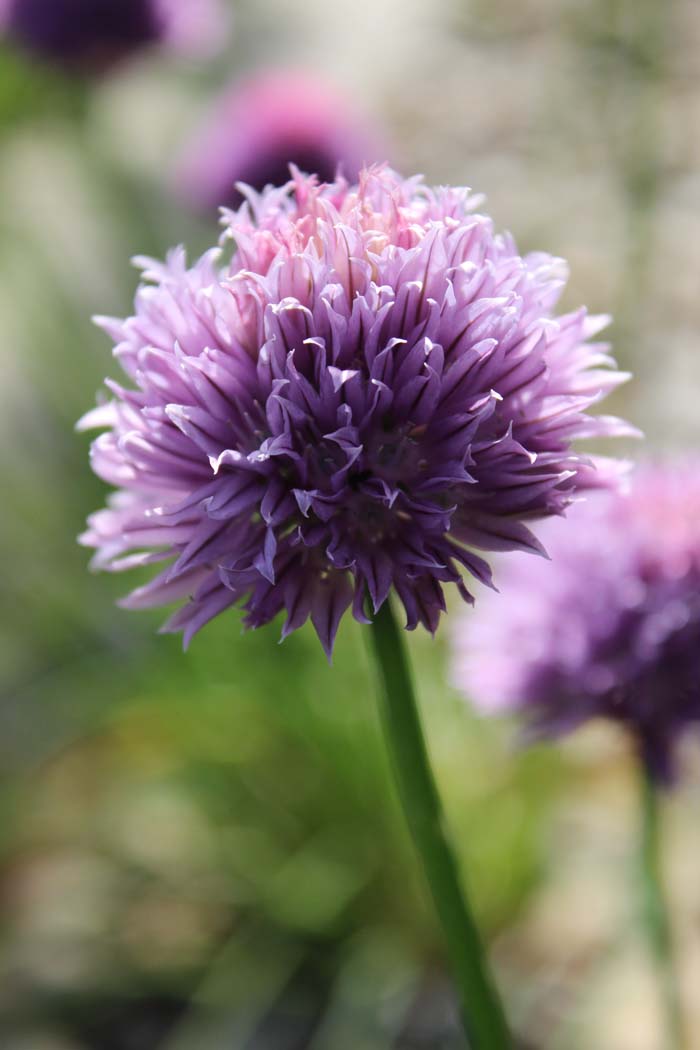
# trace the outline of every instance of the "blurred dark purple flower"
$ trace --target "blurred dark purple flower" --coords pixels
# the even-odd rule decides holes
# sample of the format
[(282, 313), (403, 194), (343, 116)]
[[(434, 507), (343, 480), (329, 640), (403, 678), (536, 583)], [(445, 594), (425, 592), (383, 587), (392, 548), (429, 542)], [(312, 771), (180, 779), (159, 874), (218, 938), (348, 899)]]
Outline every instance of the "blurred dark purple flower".
[(362, 166), (382, 158), (378, 138), (343, 96), (324, 78), (297, 71), (275, 71), (258, 74), (246, 81), (232, 86), (217, 105), (207, 123), (188, 145), (176, 174), (176, 190), (181, 197), (197, 208), (240, 205), (244, 196), (235, 188), (239, 181), (260, 191), (267, 185), (278, 186), (288, 181), (290, 162), (304, 172), (317, 174), (322, 181), (331, 182), (339, 172), (350, 181), (355, 181)]
[(0, 0), (3, 5), (1, 24), (4, 31), (20, 46), (33, 55), (72, 69), (94, 72), (103, 70), (139, 48), (158, 42), (185, 51), (207, 50), (219, 38), (224, 22), (218, 0)]
[(673, 779), (675, 741), (688, 726), (700, 723), (700, 468), (686, 464), (675, 468), (647, 467), (638, 471), (629, 494), (601, 495), (572, 509), (567, 521), (547, 522), (541, 535), (553, 560), (534, 571), (527, 559), (511, 558), (499, 577), (500, 595), (496, 601), (488, 594), (480, 605), (480, 616), (458, 621), (455, 632), (454, 681), (484, 711), (520, 710), (530, 718), (534, 731), (549, 735), (567, 732), (592, 717), (603, 716), (624, 724), (630, 731), (651, 774), (661, 782)]
[(614, 461), (595, 463), (570, 451), (572, 439), (628, 432), (615, 418), (587, 416), (586, 409), (627, 377), (614, 370), (602, 344), (586, 342), (606, 321), (580, 310), (557, 317), (551, 313), (564, 284), (564, 262), (540, 253), (520, 257), (510, 236), (495, 235), (489, 218), (471, 212), (478, 202), (464, 189), (426, 189), (417, 178), (404, 181), (387, 169), (371, 169), (351, 188), (343, 180), (325, 187), (298, 174), (287, 186), (250, 197), (240, 210), (224, 215), (236, 250), (229, 264), (213, 249), (188, 270), (181, 248), (163, 264), (144, 260), (146, 282), (137, 293), (135, 317), (100, 322), (117, 343), (115, 353), (130, 381), (128, 388), (108, 381), (114, 399), (88, 415), (82, 425), (109, 427), (92, 445), (92, 467), (119, 490), (108, 508), (93, 515), (82, 542), (97, 549), (94, 565), (115, 570), (162, 561), (174, 562), (124, 603), (136, 609), (190, 597), (166, 627), (190, 637), (212, 617), (242, 600), (247, 627), (258, 627), (286, 609), (285, 636), (311, 618), (328, 654), (346, 608), (363, 622), (365, 593), (377, 611), (393, 587), (406, 609), (409, 630), (420, 622), (434, 632), (444, 607), (443, 584), (452, 582), (471, 603), (462, 570), (489, 583), (489, 566), (473, 549), (542, 551), (525, 522), (562, 512), (578, 490), (606, 484), (618, 469)]

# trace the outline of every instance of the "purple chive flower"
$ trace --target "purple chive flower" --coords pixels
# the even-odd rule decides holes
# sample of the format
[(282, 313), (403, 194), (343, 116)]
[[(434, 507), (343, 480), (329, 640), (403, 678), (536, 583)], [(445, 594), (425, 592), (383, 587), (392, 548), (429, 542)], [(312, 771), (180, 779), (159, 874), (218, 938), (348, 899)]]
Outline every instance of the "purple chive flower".
[(615, 461), (595, 463), (571, 451), (571, 440), (628, 432), (616, 418), (587, 416), (586, 409), (627, 377), (612, 369), (604, 345), (587, 342), (606, 322), (581, 310), (555, 317), (552, 311), (565, 280), (564, 262), (539, 252), (521, 257), (509, 235), (495, 235), (489, 218), (472, 212), (478, 201), (464, 189), (426, 189), (417, 178), (404, 181), (387, 169), (371, 169), (352, 187), (341, 180), (326, 187), (297, 173), (285, 187), (249, 194), (239, 211), (225, 213), (225, 240), (236, 244), (230, 263), (215, 248), (188, 269), (182, 248), (171, 253), (165, 264), (140, 259), (145, 271), (133, 318), (99, 321), (112, 337), (128, 385), (107, 381), (113, 399), (87, 415), (81, 424), (109, 428), (92, 444), (92, 468), (118, 490), (108, 508), (92, 516), (82, 542), (97, 549), (94, 565), (114, 570), (166, 561), (164, 570), (124, 601), (132, 609), (188, 599), (164, 628), (184, 631), (186, 641), (213, 616), (243, 602), (245, 625), (258, 628), (286, 610), (283, 637), (311, 618), (329, 655), (340, 619), (349, 606), (363, 623), (366, 592), (376, 612), (393, 588), (406, 609), (408, 629), (420, 623), (434, 632), (444, 607), (443, 584), (453, 583), (467, 602), (473, 601), (462, 572), (489, 583), (489, 566), (473, 549), (542, 551), (526, 522), (561, 513), (578, 490), (604, 485), (617, 470)]
[(573, 509), (567, 521), (547, 522), (541, 533), (552, 559), (535, 573), (526, 559), (511, 558), (499, 578), (501, 594), (497, 602), (488, 594), (480, 605), (480, 616), (459, 621), (455, 631), (454, 681), (484, 711), (519, 710), (527, 716), (534, 731), (548, 736), (567, 732), (590, 718), (604, 716), (627, 726), (651, 775), (662, 783), (674, 779), (674, 745), (683, 731), (700, 719), (700, 465), (688, 463), (675, 467), (648, 466), (639, 470), (628, 494), (600, 495)]
[(134, 51), (151, 44), (162, 43), (182, 51), (207, 51), (220, 35), (224, 22), (218, 0), (0, 0), (2, 7), (2, 29), (20, 46), (30, 54), (72, 69), (98, 71), (107, 68)]
[(176, 175), (176, 192), (194, 207), (205, 209), (221, 205), (238, 206), (244, 198), (235, 184), (241, 182), (261, 191), (267, 185), (280, 186), (288, 180), (290, 162), (302, 171), (315, 173), (323, 181), (332, 181), (339, 172), (350, 181), (355, 181), (362, 166), (378, 158), (379, 149), (375, 135), (348, 103), (325, 79), (296, 71), (263, 72), (231, 87), (215, 108), (209, 120), (188, 145)]

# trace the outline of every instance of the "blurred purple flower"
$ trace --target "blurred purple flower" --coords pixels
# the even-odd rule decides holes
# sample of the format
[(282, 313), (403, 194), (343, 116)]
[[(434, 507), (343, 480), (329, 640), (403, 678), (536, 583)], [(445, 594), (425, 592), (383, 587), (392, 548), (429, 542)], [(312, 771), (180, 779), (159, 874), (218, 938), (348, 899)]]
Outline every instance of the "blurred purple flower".
[(240, 181), (260, 191), (267, 185), (278, 186), (288, 181), (290, 162), (304, 172), (317, 174), (322, 181), (332, 181), (339, 172), (350, 181), (355, 181), (362, 165), (382, 159), (378, 138), (358, 113), (353, 112), (346, 99), (325, 79), (296, 71), (261, 72), (243, 83), (236, 83), (216, 106), (209, 120), (188, 145), (176, 173), (176, 192), (193, 207), (204, 209), (221, 205), (238, 206), (244, 198), (234, 185)]
[(238, 211), (224, 214), (235, 249), (229, 264), (213, 249), (188, 269), (182, 248), (172, 252), (164, 264), (141, 259), (147, 283), (137, 292), (135, 317), (99, 321), (116, 342), (115, 353), (131, 384), (107, 383), (114, 399), (86, 416), (82, 425), (109, 427), (92, 445), (92, 468), (119, 490), (108, 508), (92, 516), (82, 542), (97, 549), (94, 565), (115, 570), (174, 559), (152, 582), (136, 590), (124, 603), (134, 609), (190, 597), (165, 628), (185, 631), (185, 641), (222, 610), (243, 600), (247, 627), (261, 626), (286, 609), (283, 637), (311, 618), (329, 655), (340, 619), (350, 605), (361, 622), (366, 591), (376, 611), (394, 588), (406, 610), (409, 630), (421, 623), (434, 632), (444, 607), (443, 584), (452, 582), (470, 603), (462, 569), (488, 584), (490, 567), (472, 549), (542, 551), (525, 521), (562, 512), (578, 490), (606, 484), (618, 471), (615, 461), (594, 462), (571, 452), (571, 440), (628, 432), (616, 418), (587, 416), (586, 409), (627, 377), (612, 369), (603, 345), (586, 341), (606, 323), (579, 310), (557, 317), (551, 313), (564, 285), (564, 263), (542, 253), (521, 257), (509, 235), (495, 235), (489, 218), (471, 212), (478, 202), (466, 189), (426, 189), (417, 178), (404, 181), (387, 169), (370, 169), (353, 188), (341, 181), (325, 187), (298, 174), (287, 186), (255, 194)]
[(660, 781), (673, 780), (675, 742), (686, 727), (700, 722), (700, 464), (639, 469), (629, 494), (600, 496), (573, 509), (567, 521), (548, 522), (541, 533), (553, 561), (534, 570), (526, 559), (511, 558), (499, 578), (502, 593), (496, 601), (486, 595), (477, 618), (458, 620), (455, 632), (454, 681), (484, 711), (519, 710), (529, 716), (535, 732), (551, 735), (561, 734), (598, 715), (613, 719), (629, 729), (651, 774)]
[(220, 38), (225, 21), (219, 0), (0, 0), (2, 6), (1, 27), (18, 45), (39, 58), (73, 69), (92, 72), (102, 71), (140, 48), (158, 42), (180, 51), (197, 53), (209, 51)]

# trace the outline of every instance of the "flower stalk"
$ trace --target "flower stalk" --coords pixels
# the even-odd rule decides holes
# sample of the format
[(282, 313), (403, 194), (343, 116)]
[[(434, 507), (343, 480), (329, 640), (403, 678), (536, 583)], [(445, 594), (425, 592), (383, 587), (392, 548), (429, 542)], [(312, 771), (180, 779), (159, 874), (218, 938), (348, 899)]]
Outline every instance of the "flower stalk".
[(374, 617), (370, 630), (372, 648), (380, 680), (381, 710), (386, 739), (391, 754), (397, 787), (406, 819), (430, 889), (447, 944), (458, 989), (466, 1031), (473, 1050), (509, 1050), (512, 1044), (504, 1011), (489, 971), (484, 949), (468, 902), (460, 883), (457, 861), (446, 834), (445, 821), (423, 734), (404, 643), (389, 602), (385, 601)]
[(643, 899), (643, 921), (650, 949), (653, 956), (661, 991), (664, 1028), (664, 1050), (685, 1050), (686, 1046), (683, 1030), (682, 1013), (673, 955), (673, 944), (669, 910), (663, 887), (661, 867), (661, 820), (659, 786), (642, 763), (641, 777), (641, 832), (640, 853)]

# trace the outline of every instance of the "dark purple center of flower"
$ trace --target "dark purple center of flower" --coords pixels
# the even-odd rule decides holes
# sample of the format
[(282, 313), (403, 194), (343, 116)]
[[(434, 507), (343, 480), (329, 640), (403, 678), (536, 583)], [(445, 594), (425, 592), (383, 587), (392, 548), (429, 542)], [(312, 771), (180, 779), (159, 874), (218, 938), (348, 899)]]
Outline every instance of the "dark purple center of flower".
[(156, 40), (160, 34), (161, 28), (152, 0), (14, 0), (9, 10), (8, 29), (15, 40), (29, 51), (42, 57), (72, 66), (95, 67), (108, 64), (134, 49)]
[[(275, 186), (284, 185), (290, 178), (290, 164), (295, 164), (301, 172), (317, 174), (321, 182), (332, 182), (336, 176), (340, 158), (337, 151), (330, 150), (323, 141), (319, 140), (303, 142), (282, 139), (261, 152), (258, 148), (252, 148), (249, 157), (242, 157), (235, 173), (235, 181), (244, 183), (259, 191), (270, 185)], [(243, 202), (243, 196), (233, 187), (228, 198), (218, 202), (226, 206), (236, 208)], [(344, 166), (341, 173), (351, 181), (357, 176), (357, 170), (347, 170)]]
[[(616, 627), (591, 649), (578, 681), (572, 681), (570, 672), (558, 669), (554, 660), (531, 676), (527, 689), (535, 704), (535, 728), (546, 733), (566, 732), (591, 717), (606, 717), (623, 724), (633, 736), (645, 765), (654, 778), (663, 783), (672, 782), (675, 772), (675, 743), (685, 728), (693, 722), (700, 727), (700, 574), (691, 571), (684, 579), (665, 584), (657, 580), (649, 582), (646, 601), (619, 616)], [(596, 675), (601, 687), (596, 688)]]

